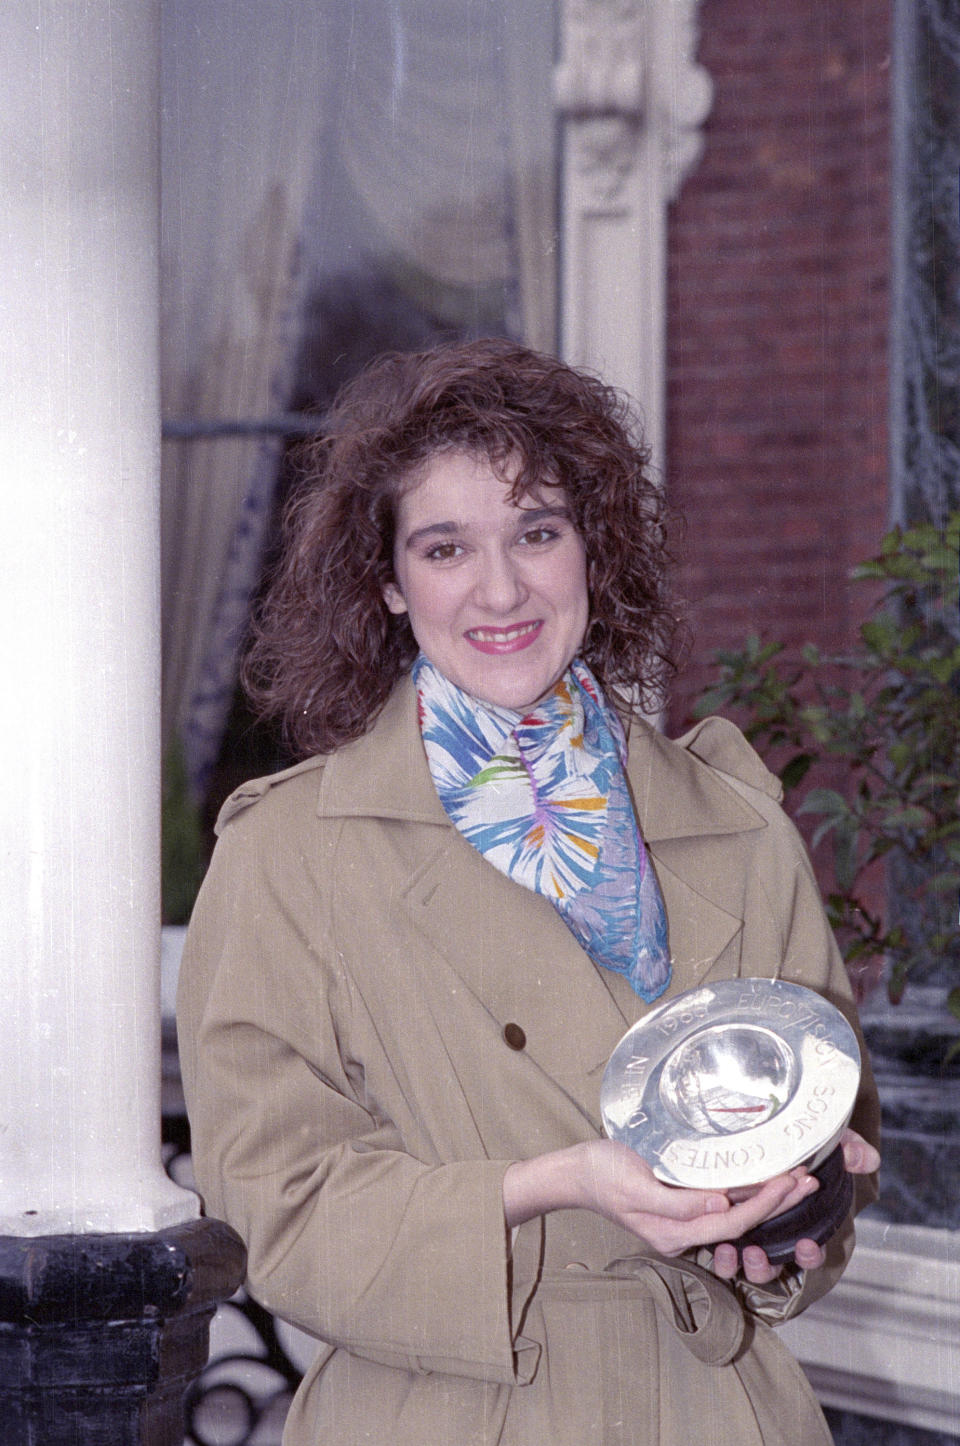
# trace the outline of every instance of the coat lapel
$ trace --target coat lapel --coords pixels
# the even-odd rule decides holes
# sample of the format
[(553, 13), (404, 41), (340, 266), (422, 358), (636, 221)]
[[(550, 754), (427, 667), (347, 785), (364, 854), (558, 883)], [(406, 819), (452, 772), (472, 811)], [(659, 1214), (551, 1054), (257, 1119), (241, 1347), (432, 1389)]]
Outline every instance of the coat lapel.
[[(323, 772), (318, 808), (325, 817), (394, 819), (425, 826), (409, 830), (405, 880), (399, 881), (396, 896), (414, 930), (438, 950), (500, 1025), (518, 1024), (524, 1032), (526, 1054), (574, 1099), (583, 1113), (599, 1128), (598, 1097), (602, 1070), (620, 1036), (647, 1008), (624, 980), (595, 967), (547, 900), (522, 888), (488, 864), (452, 826), (433, 788), (417, 725), (415, 692), (408, 677), (397, 687), (370, 733), (331, 756)], [(665, 897), (675, 969), (669, 995), (694, 985), (742, 927), (742, 920), (698, 888), (697, 841), (704, 850), (719, 835), (763, 826), (763, 819), (704, 765), (645, 726), (634, 725), (628, 775), (639, 819)]]
[[(717, 839), (767, 827), (764, 819), (712, 767), (708, 767), (684, 746), (685, 740), (673, 743), (640, 721), (632, 726), (627, 773), (641, 831), (652, 857), (668, 915), (673, 977), (665, 998), (696, 986), (744, 927), (739, 900), (717, 869), (718, 857)], [(689, 738), (696, 741), (697, 729)]]
[(570, 1093), (596, 1124), (600, 1074), (611, 1052), (630, 1022), (549, 901), (522, 888), (488, 864), (454, 829), (446, 846), (411, 884), (402, 899), (416, 928), (452, 965), (458, 974), (503, 1029), (510, 1022), (523, 1030), (525, 1053)]

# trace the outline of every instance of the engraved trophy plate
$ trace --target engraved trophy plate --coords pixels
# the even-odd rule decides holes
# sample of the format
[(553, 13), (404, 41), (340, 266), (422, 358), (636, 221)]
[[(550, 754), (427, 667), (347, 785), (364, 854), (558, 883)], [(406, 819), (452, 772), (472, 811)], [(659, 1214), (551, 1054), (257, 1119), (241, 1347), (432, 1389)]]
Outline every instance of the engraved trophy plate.
[(654, 1009), (625, 1034), (609, 1059), (601, 1089), (601, 1113), (607, 1135), (634, 1148), (662, 1181), (675, 1185), (713, 1189), (758, 1184), (803, 1162), (813, 1171), (833, 1151), (850, 1118), (859, 1085), (860, 1053), (855, 1033), (841, 1011), (805, 986), (759, 978), (726, 980), (684, 992)]

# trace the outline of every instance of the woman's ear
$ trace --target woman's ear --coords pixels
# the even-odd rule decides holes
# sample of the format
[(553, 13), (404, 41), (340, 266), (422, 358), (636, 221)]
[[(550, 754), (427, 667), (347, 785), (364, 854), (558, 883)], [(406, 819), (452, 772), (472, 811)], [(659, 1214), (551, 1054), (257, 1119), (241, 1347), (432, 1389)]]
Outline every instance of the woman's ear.
[(388, 609), (392, 614), (399, 615), (407, 612), (407, 606), (398, 586), (393, 582), (388, 582), (383, 587), (383, 598)]

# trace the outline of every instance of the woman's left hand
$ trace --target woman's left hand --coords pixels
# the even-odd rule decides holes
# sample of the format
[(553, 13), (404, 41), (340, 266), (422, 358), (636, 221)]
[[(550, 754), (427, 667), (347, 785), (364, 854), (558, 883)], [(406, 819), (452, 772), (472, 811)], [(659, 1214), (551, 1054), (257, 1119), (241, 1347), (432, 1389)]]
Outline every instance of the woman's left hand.
[[(751, 1284), (760, 1285), (768, 1284), (780, 1275), (783, 1266), (771, 1265), (761, 1247), (748, 1246), (740, 1253), (733, 1243), (724, 1243), (717, 1246), (713, 1254), (712, 1267), (714, 1273), (722, 1279), (731, 1280), (741, 1271), (745, 1279)], [(849, 1174), (868, 1174), (874, 1172), (880, 1165), (880, 1152), (854, 1130), (848, 1128), (841, 1138), (845, 1168)], [(811, 1239), (803, 1238), (797, 1241), (794, 1257), (796, 1265), (803, 1270), (818, 1269), (825, 1260), (825, 1250)], [(798, 1202), (790, 1195), (768, 1219), (784, 1212)]]

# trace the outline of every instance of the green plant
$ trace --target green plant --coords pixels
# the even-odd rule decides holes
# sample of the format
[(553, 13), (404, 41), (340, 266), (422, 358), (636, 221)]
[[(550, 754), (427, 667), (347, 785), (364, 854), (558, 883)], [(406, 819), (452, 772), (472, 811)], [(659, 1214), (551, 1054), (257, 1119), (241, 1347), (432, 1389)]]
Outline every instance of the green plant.
[[(909, 974), (946, 965), (949, 1009), (960, 1019), (960, 986), (948, 987), (960, 961), (960, 621), (958, 617), (958, 549), (960, 545), (960, 512), (955, 512), (942, 531), (928, 524), (891, 532), (883, 540), (879, 554), (854, 569), (854, 580), (882, 588), (849, 652), (827, 655), (810, 644), (792, 655), (782, 644), (749, 637), (741, 649), (716, 654), (720, 677), (697, 701), (695, 716), (732, 708), (750, 740), (775, 763), (793, 811), (816, 820), (810, 844), (815, 851), (828, 841), (832, 878), (826, 906), (849, 966), (881, 955), (888, 964), (887, 987), (892, 1001), (898, 1002)], [(892, 907), (868, 907), (866, 881), (883, 859), (894, 882)]]

